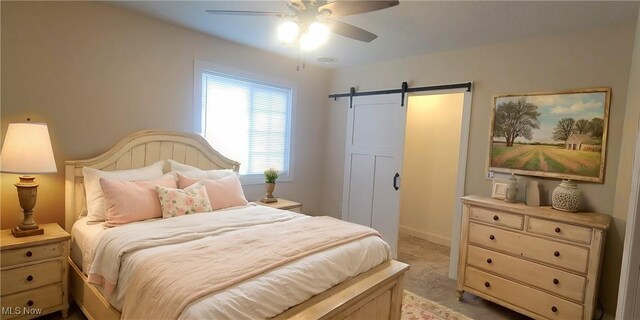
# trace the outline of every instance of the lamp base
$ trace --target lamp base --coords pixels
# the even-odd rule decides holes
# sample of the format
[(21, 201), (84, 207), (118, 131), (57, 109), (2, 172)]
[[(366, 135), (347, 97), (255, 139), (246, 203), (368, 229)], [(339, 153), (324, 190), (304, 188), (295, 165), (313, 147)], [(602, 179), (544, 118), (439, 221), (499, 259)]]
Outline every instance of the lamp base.
[(279, 201), (276, 199), (278, 198), (272, 197), (273, 198), (266, 197), (262, 199), (260, 199), (260, 202), (267, 203), (271, 203)]
[(17, 226), (12, 229), (12, 233), (15, 237), (19, 238), (20, 237), (24, 237), (36, 235), (40, 235), (44, 234), (44, 229), (39, 228), (35, 229), (29, 229), (23, 230), (18, 226)]

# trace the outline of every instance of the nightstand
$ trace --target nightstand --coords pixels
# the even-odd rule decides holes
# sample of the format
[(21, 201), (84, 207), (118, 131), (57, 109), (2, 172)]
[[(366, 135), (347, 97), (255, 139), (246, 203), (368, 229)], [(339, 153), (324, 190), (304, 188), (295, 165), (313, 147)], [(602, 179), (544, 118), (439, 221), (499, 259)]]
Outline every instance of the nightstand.
[(13, 237), (10, 229), (0, 231), (0, 265), (1, 291), (1, 319), (31, 318), (61, 310), (63, 318), (67, 316), (69, 306), (68, 299), (68, 263), (69, 243), (70, 235), (57, 224), (40, 224), (45, 234), (18, 238)]
[(258, 201), (253, 202), (258, 205), (265, 206), (278, 209), (287, 210), (300, 213), (301, 211), (302, 204), (297, 202), (281, 198), (277, 198), (278, 200), (277, 202), (265, 203)]

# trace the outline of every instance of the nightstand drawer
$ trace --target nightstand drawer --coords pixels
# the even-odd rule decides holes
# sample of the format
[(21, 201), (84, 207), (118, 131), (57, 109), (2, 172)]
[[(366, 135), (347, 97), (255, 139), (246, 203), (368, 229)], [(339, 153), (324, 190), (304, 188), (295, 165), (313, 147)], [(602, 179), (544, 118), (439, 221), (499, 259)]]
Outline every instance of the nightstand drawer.
[(583, 316), (583, 308), (582, 306), (554, 296), (523, 285), (471, 268), (467, 267), (465, 273), (465, 285), (487, 295), (506, 301), (530, 311), (547, 319), (581, 319)]
[(500, 211), (490, 210), (478, 207), (471, 208), (470, 218), (479, 221), (516, 229), (521, 230), (523, 229), (523, 216), (515, 214), (508, 213)]
[(534, 286), (579, 302), (583, 302), (586, 283), (586, 278), (581, 276), (528, 261), (470, 245), (467, 254), (467, 263), (477, 268)]
[(527, 231), (556, 238), (569, 240), (589, 244), (591, 241), (592, 229), (554, 221), (534, 218), (530, 218), (527, 228)]
[(534, 237), (520, 233), (504, 230), (489, 226), (473, 223), (469, 223), (469, 242), (474, 244), (512, 254), (517, 256), (535, 260), (583, 273), (587, 272), (587, 264), (589, 256), (589, 250), (585, 248)]
[[(21, 311), (26, 309), (29, 310), (40, 309), (44, 310), (45, 309), (63, 305), (63, 292), (62, 283), (41, 288), (37, 290), (27, 291), (2, 297), (2, 307), (7, 308), (19, 308)], [(1, 318), (8, 319), (20, 316), (22, 314), (13, 314), (11, 315), (6, 315)]]
[(53, 261), (24, 267), (2, 271), (1, 293), (4, 295), (28, 290), (59, 282), (62, 282), (62, 261)]
[(50, 258), (59, 257), (62, 252), (62, 243), (53, 244), (10, 250), (2, 251), (0, 254), (1, 255), (0, 264), (2, 267), (20, 264)]

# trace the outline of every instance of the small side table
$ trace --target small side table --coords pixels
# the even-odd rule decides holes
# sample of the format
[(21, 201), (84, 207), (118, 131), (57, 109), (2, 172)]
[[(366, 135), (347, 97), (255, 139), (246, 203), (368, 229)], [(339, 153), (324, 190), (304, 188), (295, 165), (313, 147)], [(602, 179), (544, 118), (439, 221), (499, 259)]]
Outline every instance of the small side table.
[(287, 210), (300, 213), (301, 211), (302, 204), (298, 202), (293, 201), (281, 198), (277, 198), (278, 202), (265, 203), (258, 201), (254, 201), (255, 204), (283, 210)]
[(0, 273), (2, 280), (1, 298), (2, 302), (2, 319), (23, 318), (31, 318), (57, 311), (62, 311), (62, 317), (67, 316), (69, 306), (68, 299), (68, 278), (69, 270), (68, 265), (69, 243), (70, 235), (56, 223), (39, 225), (44, 229), (44, 234), (17, 238), (13, 236), (10, 229), (2, 230), (0, 234)]

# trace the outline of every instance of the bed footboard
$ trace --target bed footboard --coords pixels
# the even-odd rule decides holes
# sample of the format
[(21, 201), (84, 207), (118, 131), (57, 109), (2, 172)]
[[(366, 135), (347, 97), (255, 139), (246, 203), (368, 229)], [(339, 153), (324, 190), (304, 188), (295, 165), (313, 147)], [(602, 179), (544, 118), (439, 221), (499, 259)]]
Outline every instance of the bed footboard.
[(403, 290), (403, 276), (410, 266), (396, 260), (391, 260), (377, 267), (340, 284), (278, 315), (273, 319), (386, 319), (399, 320), (401, 316), (401, 309)]
[[(397, 261), (391, 260), (340, 284), (278, 315), (273, 319), (383, 319), (400, 320), (401, 311), (404, 273), (409, 269), (408, 265)], [(114, 320), (120, 318), (120, 312), (111, 306), (94, 285), (88, 283), (87, 278), (69, 257), (70, 273), (70, 292), (72, 297), (89, 320)]]

